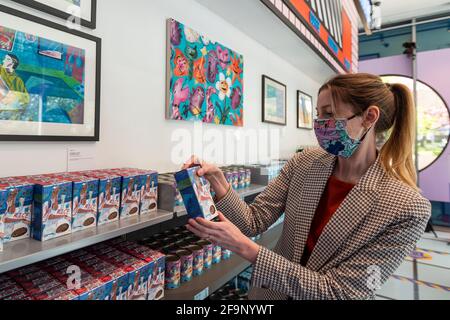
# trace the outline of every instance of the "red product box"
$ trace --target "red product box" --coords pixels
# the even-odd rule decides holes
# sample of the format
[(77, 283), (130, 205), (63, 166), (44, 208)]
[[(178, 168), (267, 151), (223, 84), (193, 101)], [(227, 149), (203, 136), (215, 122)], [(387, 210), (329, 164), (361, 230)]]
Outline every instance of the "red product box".
[(22, 287), (21, 288), (18, 284), (14, 284), (16, 285), (11, 286), (0, 291), (0, 300), (2, 300), (14, 294), (16, 294), (24, 291)]
[(88, 254), (89, 252), (85, 250), (81, 249), (64, 255), (63, 258), (69, 260)]
[(123, 252), (115, 248), (114, 249), (108, 252), (101, 254), (100, 254), (97, 256), (104, 260), (111, 259), (119, 255), (123, 254)]
[(101, 278), (112, 275), (118, 269), (115, 266), (105, 261), (102, 261), (102, 262), (90, 265), (91, 266), (84, 266), (83, 269), (90, 274), (96, 278), (100, 279)]
[(38, 265), (31, 265), (26, 267), (25, 267), (14, 270), (7, 273), (7, 275), (14, 278), (34, 272), (36, 272), (40, 271), (40, 269)]
[(109, 245), (102, 243), (86, 248), (86, 250), (97, 255), (99, 255), (107, 253), (112, 251), (116, 249), (115, 248)]
[(2, 300), (9, 301), (27, 301), (34, 300), (29, 294), (23, 291), (19, 292), (18, 292)]
[(49, 266), (42, 268), (46, 271), (50, 273), (53, 273), (61, 270), (66, 271), (68, 267), (72, 266), (73, 264), (73, 263), (69, 261), (63, 260), (62, 262)]
[(11, 277), (9, 275), (5, 274), (0, 274), (0, 283), (2, 283), (6, 281), (11, 280)]
[(65, 286), (61, 285), (54, 287), (46, 291), (33, 295), (33, 298), (36, 300), (53, 300), (56, 298), (69, 291)]
[(19, 278), (16, 280), (18, 284), (19, 284), (26, 289), (29, 288), (43, 284), (55, 278), (50, 274), (46, 273), (46, 274), (40, 277), (29, 280), (26, 280)]
[(54, 278), (52, 279), (39, 285), (32, 286), (28, 284), (26, 285), (28, 286), (24, 286), (25, 290), (31, 295), (36, 295), (47, 291), (57, 287), (62, 285), (61, 284), (57, 279)]
[(19, 276), (14, 278), (16, 281), (25, 282), (33, 280), (38, 278), (45, 277), (49, 273), (43, 270), (39, 270), (39, 271)]
[(96, 258), (96, 255), (95, 255), (91, 253), (86, 253), (88, 254), (84, 255), (74, 258), (70, 259), (69, 260), (75, 264), (80, 265), (81, 265), (85, 262), (91, 259)]
[(45, 268), (54, 266), (59, 264), (62, 263), (66, 262), (67, 261), (63, 258), (61, 257), (57, 257), (39, 263), (38, 266), (41, 268), (45, 269)]
[(0, 291), (6, 289), (6, 288), (11, 287), (17, 284), (18, 283), (14, 280), (10, 279), (5, 281), (1, 283), (0, 284)]
[(120, 249), (126, 253), (142, 260), (147, 262), (151, 262), (154, 261), (154, 251), (144, 246), (137, 245), (137, 246), (129, 248), (125, 247), (121, 248)]
[[(97, 287), (101, 282), (100, 280), (95, 278), (87, 272), (83, 270), (81, 270), (80, 284), (80, 288), (85, 288), (88, 290), (90, 290)], [(62, 284), (67, 286), (67, 284), (70, 275), (65, 272), (58, 272), (60, 273), (55, 273), (54, 275)], [(73, 286), (76, 283), (72, 283)], [(75, 287), (71, 289), (76, 289)]]

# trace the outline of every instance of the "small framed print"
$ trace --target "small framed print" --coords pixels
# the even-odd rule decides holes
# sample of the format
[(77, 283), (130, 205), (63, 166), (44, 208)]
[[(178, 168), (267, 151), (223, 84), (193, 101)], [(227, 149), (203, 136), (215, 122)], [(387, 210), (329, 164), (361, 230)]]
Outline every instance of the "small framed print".
[(267, 76), (263, 74), (262, 81), (262, 115), (263, 113), (262, 122), (273, 124), (285, 126), (287, 125), (287, 89), (286, 85)]
[(97, 0), (11, 0), (15, 2), (32, 8), (52, 15), (65, 20), (70, 20), (71, 23), (78, 23), (83, 26), (92, 29), (96, 29), (96, 16)]
[(305, 129), (312, 130), (313, 128), (313, 100), (311, 96), (307, 94), (297, 90), (297, 128), (301, 129)]
[(8, 7), (0, 5), (0, 141), (99, 141), (100, 113), (101, 39), (79, 31), (66, 28), (66, 27)]

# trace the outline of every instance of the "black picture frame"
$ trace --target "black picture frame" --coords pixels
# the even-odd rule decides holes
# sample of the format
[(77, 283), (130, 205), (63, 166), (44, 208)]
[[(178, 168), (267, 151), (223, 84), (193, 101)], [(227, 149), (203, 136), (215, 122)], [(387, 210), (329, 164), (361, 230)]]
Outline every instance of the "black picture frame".
[[(300, 129), (309, 130), (313, 130), (314, 128), (314, 108), (313, 97), (310, 95), (302, 91), (298, 90), (297, 91), (297, 128)], [(301, 109), (300, 102), (300, 97), (301, 95), (305, 96), (309, 98), (311, 102), (311, 119), (310, 126), (302, 126), (300, 123), (300, 113)]]
[(64, 26), (18, 10), (2, 5), (0, 5), (0, 12), (1, 12), (45, 26), (63, 32), (95, 42), (96, 50), (96, 60), (95, 73), (96, 77), (95, 82), (95, 105), (94, 136), (48, 136), (26, 135), (10, 135), (0, 134), (0, 141), (69, 141), (73, 142), (77, 141), (84, 142), (96, 142), (100, 141), (100, 107), (101, 85), (101, 72), (102, 40), (99, 38), (89, 34), (76, 30), (70, 29)]
[[(29, 7), (57, 17), (66, 20), (70, 18), (71, 16), (69, 13), (56, 9), (48, 5), (46, 5), (37, 1), (31, 0), (10, 0), (12, 1)], [(96, 29), (97, 20), (96, 15), (97, 17), (97, 0), (91, 0), (91, 19), (89, 20), (84, 19), (80, 19), (80, 24), (85, 27), (92, 29)]]
[[(265, 123), (278, 125), (283, 126), (287, 126), (287, 86), (279, 81), (276, 80), (266, 75), (263, 75), (262, 78), (262, 122)], [(284, 121), (277, 122), (277, 121), (267, 119), (266, 110), (266, 89), (267, 81), (271, 81), (283, 87), (284, 89)]]

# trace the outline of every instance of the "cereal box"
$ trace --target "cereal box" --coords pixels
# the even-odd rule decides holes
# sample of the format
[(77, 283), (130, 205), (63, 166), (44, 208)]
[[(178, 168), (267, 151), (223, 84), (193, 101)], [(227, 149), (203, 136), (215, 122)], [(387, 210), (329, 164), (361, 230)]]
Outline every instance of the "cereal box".
[(72, 225), (72, 232), (75, 232), (94, 227), (96, 227), (97, 223), (98, 203), (99, 181), (98, 179), (91, 178), (73, 175), (67, 175), (66, 177), (72, 180), (73, 198)]
[(155, 171), (143, 171), (141, 178), (141, 191), (140, 214), (141, 216), (145, 215), (150, 214), (157, 211), (158, 191), (158, 173)]
[(1, 184), (4, 186), (0, 192), (0, 214), (2, 222), (3, 232), (3, 243), (5, 243), (30, 237), (30, 229), (32, 217), (33, 195), (33, 191), (34, 187), (33, 184), (23, 183), (16, 181), (5, 184)]
[(147, 300), (160, 300), (164, 297), (165, 275), (165, 255), (159, 252), (153, 251), (153, 258), (154, 262), (153, 266), (152, 277), (148, 279), (149, 281), (148, 286), (148, 291)]
[(96, 178), (99, 180), (99, 187), (98, 196), (99, 200), (98, 207), (98, 214), (97, 221), (98, 225), (103, 225), (112, 222), (117, 221), (119, 218), (120, 205), (121, 185), (121, 176), (112, 174), (99, 173), (93, 172), (89, 172), (84, 174), (89, 177)]
[(41, 241), (45, 241), (62, 236), (66, 235), (71, 233), (72, 213), (72, 182), (65, 181), (58, 179), (47, 181), (43, 181), (35, 180), (34, 199), (34, 209), (32, 223), (32, 237), (37, 240)]
[(141, 195), (141, 187), (142, 179), (140, 175), (123, 173), (122, 179), (121, 200), (120, 215), (120, 219), (122, 219), (138, 215), (139, 214)]
[(181, 171), (175, 174), (175, 178), (177, 182), (177, 185), (183, 198), (184, 203), (189, 217), (194, 218), (201, 217), (207, 220), (212, 220), (218, 216), (217, 210), (216, 208), (210, 192), (210, 184), (204, 177), (200, 177), (196, 174), (200, 167), (195, 167)]

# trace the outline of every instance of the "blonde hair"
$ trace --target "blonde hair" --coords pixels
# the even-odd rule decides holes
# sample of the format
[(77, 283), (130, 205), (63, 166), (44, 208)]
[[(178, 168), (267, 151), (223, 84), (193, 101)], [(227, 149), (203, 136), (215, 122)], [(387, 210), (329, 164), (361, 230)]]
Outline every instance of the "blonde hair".
[(330, 90), (334, 104), (336, 105), (340, 102), (351, 104), (357, 113), (361, 113), (367, 110), (371, 106), (377, 106), (380, 110), (380, 117), (376, 124), (375, 129), (376, 134), (379, 135), (390, 131), (390, 135), (387, 141), (381, 149), (380, 160), (386, 172), (391, 176), (418, 190), (417, 183), (417, 174), (413, 159), (413, 147), (415, 143), (415, 108), (413, 98), (410, 90), (404, 84), (385, 84), (379, 76), (363, 73), (351, 74), (339, 75), (333, 78), (321, 87), (319, 93), (325, 90)]

